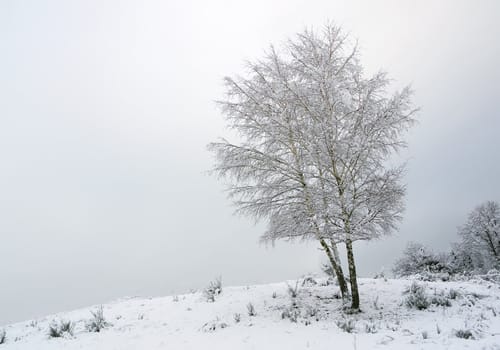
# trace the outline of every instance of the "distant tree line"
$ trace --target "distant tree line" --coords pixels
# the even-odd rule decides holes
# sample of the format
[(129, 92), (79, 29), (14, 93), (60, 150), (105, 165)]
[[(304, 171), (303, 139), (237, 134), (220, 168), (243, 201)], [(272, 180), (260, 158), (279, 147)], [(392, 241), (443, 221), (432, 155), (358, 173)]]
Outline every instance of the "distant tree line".
[(459, 241), (453, 244), (449, 252), (435, 253), (421, 243), (410, 242), (407, 246), (402, 257), (396, 261), (393, 271), (396, 276), (406, 276), (418, 274), (444, 274), (444, 277), (455, 274), (484, 274), (491, 270), (500, 270), (500, 205), (494, 201), (488, 201), (476, 207), (469, 215), (466, 222), (458, 228)]

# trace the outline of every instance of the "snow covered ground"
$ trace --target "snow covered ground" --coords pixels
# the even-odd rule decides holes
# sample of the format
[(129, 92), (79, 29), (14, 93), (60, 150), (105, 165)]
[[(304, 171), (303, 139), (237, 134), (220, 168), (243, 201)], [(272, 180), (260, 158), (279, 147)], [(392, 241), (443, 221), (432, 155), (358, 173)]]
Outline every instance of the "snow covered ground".
[[(418, 282), (425, 286), (428, 299), (449, 300), (451, 306), (430, 305), (426, 310), (409, 309), (404, 303), (405, 293), (413, 281), (406, 279), (360, 279), (363, 313), (348, 315), (342, 309), (342, 301), (336, 297), (338, 287), (327, 283), (323, 277), (308, 281), (302, 286), (303, 279), (298, 280), (298, 296), (292, 299), (287, 286), (295, 287), (295, 281), (244, 287), (223, 287), (223, 291), (214, 302), (207, 302), (201, 292), (157, 298), (127, 298), (104, 305), (104, 315), (112, 325), (98, 333), (89, 333), (84, 326), (97, 306), (6, 326), (6, 342), (0, 346), (0, 350), (29, 349), (104, 349), (108, 350), (155, 349), (388, 349), (500, 349), (500, 285), (485, 281), (449, 282)], [(75, 326), (73, 335), (60, 338), (49, 338), (48, 331), (50, 323), (60, 319), (73, 321)], [(247, 311), (249, 302), (255, 307), (256, 316), (250, 316)], [(467, 339), (456, 337), (459, 331), (472, 338)]]

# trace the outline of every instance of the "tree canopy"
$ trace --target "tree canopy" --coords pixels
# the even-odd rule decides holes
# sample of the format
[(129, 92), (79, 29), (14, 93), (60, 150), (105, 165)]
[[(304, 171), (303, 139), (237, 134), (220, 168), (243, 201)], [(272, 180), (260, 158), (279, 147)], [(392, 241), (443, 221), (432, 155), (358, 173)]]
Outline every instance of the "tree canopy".
[(239, 212), (258, 219), (264, 218), (270, 220), (263, 240), (290, 239), (317, 239), (327, 253), (340, 281), (343, 277), (337, 247), (337, 243), (345, 243), (347, 249), (353, 308), (357, 309), (359, 305), (352, 241), (369, 240), (394, 231), (403, 211), (405, 188), (401, 182), (404, 166), (386, 167), (387, 161), (393, 152), (405, 146), (401, 134), (414, 124), (411, 90), (407, 88), (392, 94), (388, 93), (389, 80), (383, 71), (368, 77), (364, 74), (356, 44), (335, 25), (326, 25), (321, 32), (306, 30), (289, 40), (279, 50), (274, 47), (269, 49), (263, 59), (247, 63), (247, 75), (243, 77), (225, 78), (226, 98), (218, 102), (230, 128), (238, 132), (240, 140), (234, 143), (224, 140), (208, 145), (216, 156), (215, 173), (230, 180), (228, 192)]

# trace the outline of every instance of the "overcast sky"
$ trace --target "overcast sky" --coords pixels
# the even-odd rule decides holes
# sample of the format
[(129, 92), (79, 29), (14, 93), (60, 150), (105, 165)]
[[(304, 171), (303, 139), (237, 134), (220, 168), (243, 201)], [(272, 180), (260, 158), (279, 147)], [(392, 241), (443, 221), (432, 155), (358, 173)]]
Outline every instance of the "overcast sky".
[(273, 248), (257, 244), (264, 226), (234, 215), (220, 183), (205, 173), (213, 163), (205, 144), (225, 134), (223, 119), (212, 102), (222, 96), (222, 76), (240, 73), (245, 59), (257, 59), (271, 43), (278, 44), (307, 26), (319, 27), (331, 19), (359, 40), (367, 72), (385, 69), (399, 86), (411, 83), (415, 91), (415, 102), (420, 107), (419, 124), (408, 136), (409, 148), (400, 158), (409, 161), (407, 210), (398, 235), (355, 247), (361, 275), (369, 276), (385, 267), (387, 271), (408, 240), (417, 240), (444, 250), (456, 237), (456, 229), (473, 207), (485, 200), (500, 200), (500, 113), (500, 47), (500, 1), (260, 1), (40, 1), (5, 0), (0, 2), (0, 325), (133, 295), (157, 296), (201, 288), (216, 276), (222, 276), (224, 284), (253, 284), (295, 278), (304, 273), (318, 271), (323, 257), (314, 243), (279, 244)]

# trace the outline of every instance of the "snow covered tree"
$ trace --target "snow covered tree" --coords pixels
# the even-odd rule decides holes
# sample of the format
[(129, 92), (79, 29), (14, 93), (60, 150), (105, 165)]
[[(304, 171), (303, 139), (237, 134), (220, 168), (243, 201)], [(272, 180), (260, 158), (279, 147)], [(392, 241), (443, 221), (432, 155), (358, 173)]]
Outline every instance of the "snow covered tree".
[(428, 249), (427, 247), (422, 244), (414, 242), (409, 242), (403, 253), (403, 256), (396, 261), (393, 270), (396, 276), (408, 276), (421, 273), (433, 273), (448, 272), (447, 260), (448, 260), (445, 254), (436, 254)]
[(452, 244), (452, 248), (449, 254), (448, 259), (450, 271), (455, 274), (466, 274), (473, 273), (476, 268), (475, 265), (478, 266), (478, 262), (483, 260), (478, 256), (474, 257), (472, 256), (478, 254), (472, 254), (462, 242), (456, 243)]
[(296, 131), (297, 118), (291, 111), (287, 111), (288, 105), (280, 106), (280, 101), (285, 99), (284, 93), (273, 95), (274, 91), (265, 75), (280, 74), (278, 70), (267, 70), (265, 63), (249, 64), (249, 68), (253, 74), (249, 79), (240, 79), (225, 78), (228, 100), (219, 102), (227, 118), (229, 126), (238, 131), (243, 140), (240, 144), (234, 144), (224, 140), (209, 145), (209, 149), (215, 152), (217, 159), (215, 170), (220, 176), (232, 178), (233, 184), (229, 186), (229, 194), (235, 201), (239, 213), (246, 214), (258, 219), (269, 218), (268, 230), (263, 236), (264, 241), (280, 239), (316, 238), (325, 252), (337, 276), (343, 297), (347, 297), (349, 293), (342, 269), (336, 245), (326, 243), (330, 235), (322, 231), (322, 224), (314, 206), (310, 175), (307, 171), (307, 165), (304, 152), (300, 148)]
[(230, 178), (229, 193), (234, 200), (239, 212), (255, 217), (269, 219), (269, 226), (262, 239), (268, 240), (301, 238), (318, 240), (327, 255), (340, 283), (343, 295), (347, 289), (338, 255), (337, 244), (344, 243), (347, 251), (353, 309), (359, 309), (359, 298), (353, 249), (353, 241), (367, 240), (391, 233), (395, 228), (403, 210), (404, 186), (400, 183), (403, 167), (389, 168), (385, 166), (392, 152), (405, 145), (401, 138), (403, 132), (414, 123), (409, 88), (390, 96), (386, 91), (390, 83), (383, 72), (366, 78), (359, 60), (357, 48), (337, 26), (327, 25), (321, 33), (306, 30), (287, 42), (280, 52), (272, 47), (262, 60), (248, 64), (248, 77), (225, 78), (227, 97), (220, 104), (230, 128), (236, 130), (242, 139), (236, 144), (225, 140), (209, 145), (218, 158), (215, 170), (220, 176)]
[(475, 270), (485, 272), (490, 269), (500, 269), (500, 207), (498, 203), (493, 201), (488, 201), (476, 207), (469, 215), (467, 221), (463, 226), (459, 228), (459, 234), (463, 240), (460, 243), (462, 250), (467, 251), (470, 259)]

